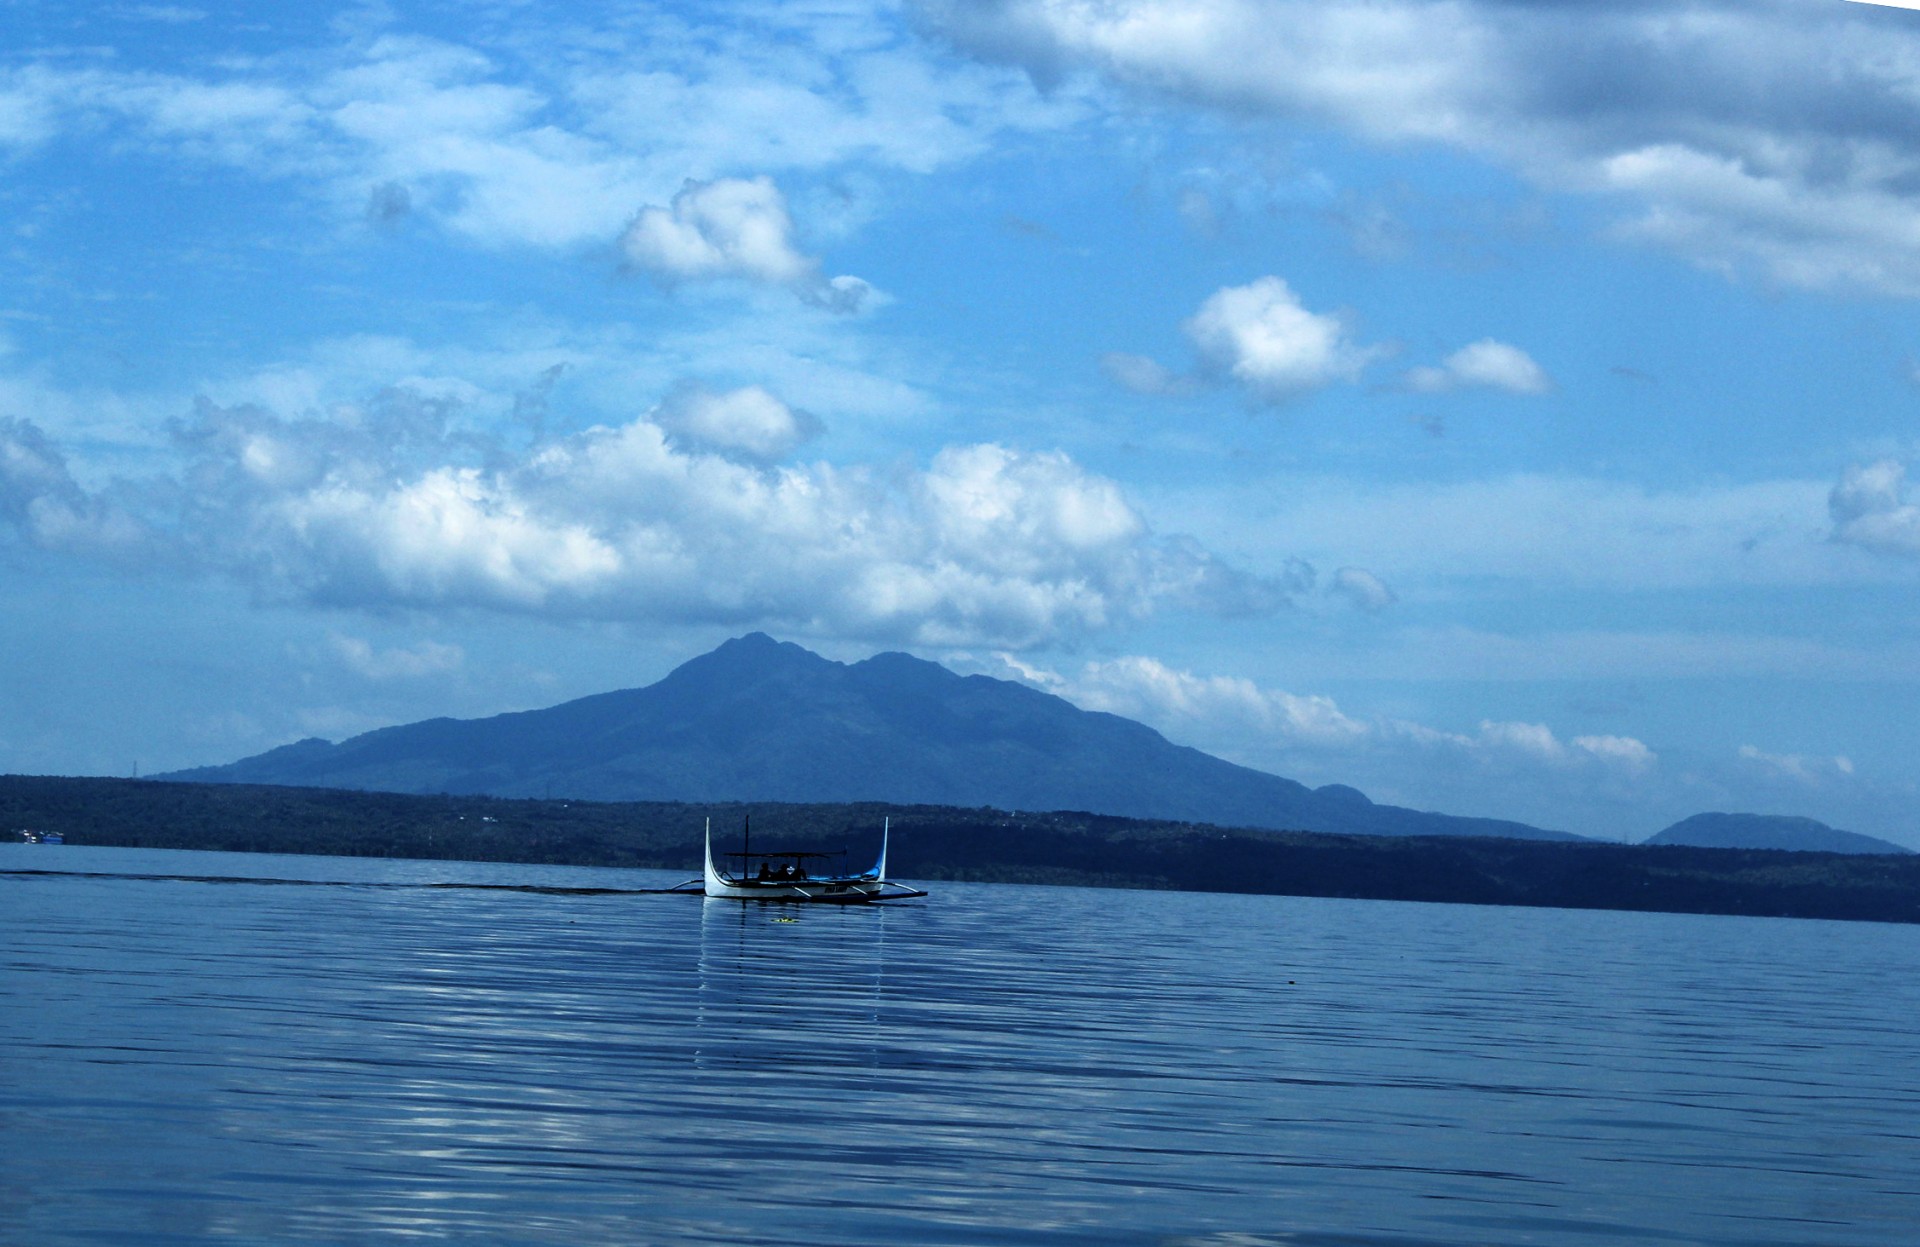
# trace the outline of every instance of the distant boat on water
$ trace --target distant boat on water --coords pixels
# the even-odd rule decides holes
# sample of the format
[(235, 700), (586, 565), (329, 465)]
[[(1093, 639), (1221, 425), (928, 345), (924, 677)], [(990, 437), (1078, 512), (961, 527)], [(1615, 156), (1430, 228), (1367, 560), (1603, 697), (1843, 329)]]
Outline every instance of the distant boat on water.
[(64, 835), (60, 832), (36, 831), (24, 829), (20, 829), (17, 833), (23, 843), (38, 844), (64, 844)]
[[(709, 898), (837, 903), (861, 903), (922, 897), (928, 893), (886, 879), (887, 855), (890, 821), (885, 819), (880, 853), (872, 868), (855, 874), (827, 868), (827, 863), (844, 858), (845, 853), (795, 852), (756, 853), (750, 852), (750, 820), (743, 823), (743, 851), (720, 855), (727, 866), (716, 865), (709, 819), (706, 828), (703, 892)], [(690, 889), (695, 881), (680, 886)]]

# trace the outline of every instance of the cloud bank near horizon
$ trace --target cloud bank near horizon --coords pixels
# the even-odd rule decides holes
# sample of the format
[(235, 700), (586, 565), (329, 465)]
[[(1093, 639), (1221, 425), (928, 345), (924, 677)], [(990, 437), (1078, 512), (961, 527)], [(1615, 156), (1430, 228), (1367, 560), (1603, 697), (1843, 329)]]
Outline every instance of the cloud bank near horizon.
[(1859, 774), (1850, 759), (1763, 749), (1750, 743), (1708, 755), (1689, 749), (1670, 756), (1632, 736), (1612, 733), (1559, 733), (1543, 722), (1483, 719), (1467, 730), (1440, 728), (1398, 715), (1354, 715), (1326, 694), (1296, 694), (1242, 677), (1199, 674), (1144, 655), (1126, 655), (1054, 669), (1003, 652), (959, 664), (1050, 692), (1086, 709), (1110, 712), (1145, 722), (1178, 743), (1189, 744), (1248, 766), (1316, 784), (1335, 782), (1358, 787), (1378, 802), (1436, 808), (1412, 795), (1417, 789), (1442, 796), (1450, 814), (1486, 814), (1488, 792), (1498, 791), (1507, 814), (1539, 826), (1637, 842), (1700, 810), (1747, 806), (1795, 807), (1813, 799), (1868, 807), (1895, 794), (1887, 784)]

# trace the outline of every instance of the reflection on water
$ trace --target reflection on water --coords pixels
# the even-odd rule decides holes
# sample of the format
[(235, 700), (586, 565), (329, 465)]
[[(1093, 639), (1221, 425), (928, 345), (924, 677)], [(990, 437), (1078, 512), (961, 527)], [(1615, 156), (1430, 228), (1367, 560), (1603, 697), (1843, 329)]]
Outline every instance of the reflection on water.
[[(0, 902), (11, 936), (0, 956), (0, 1243), (368, 1242), (415, 1238), (484, 1243), (1144, 1243), (1229, 1247), (1257, 1244), (1906, 1244), (1918, 1227), (1920, 929), (1870, 925), (952, 885), (900, 908), (767, 905), (645, 894), (679, 877), (646, 872), (0, 846)], [(209, 879), (303, 880), (305, 888)]]
[(875, 1071), (884, 1059), (879, 1041), (886, 995), (886, 929), (891, 905), (823, 906), (704, 899), (700, 900), (696, 1069), (712, 1075), (722, 1094), (741, 1101), (745, 1112), (756, 1097), (776, 1104), (786, 1099), (790, 1072), (798, 1062), (809, 1070)]

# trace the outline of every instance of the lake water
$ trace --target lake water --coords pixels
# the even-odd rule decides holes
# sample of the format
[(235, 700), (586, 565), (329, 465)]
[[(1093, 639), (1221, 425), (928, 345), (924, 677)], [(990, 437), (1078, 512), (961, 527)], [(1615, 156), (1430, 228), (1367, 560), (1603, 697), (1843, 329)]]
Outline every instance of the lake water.
[(541, 892), (436, 883), (636, 889), (678, 881), (655, 872), (0, 845), (0, 1244), (451, 1242), (465, 1244), (1157, 1244), (1184, 1247), (1662, 1243), (1814, 1247), (1920, 1242), (1920, 927), (954, 884), (897, 907), (807, 908), (628, 893)]

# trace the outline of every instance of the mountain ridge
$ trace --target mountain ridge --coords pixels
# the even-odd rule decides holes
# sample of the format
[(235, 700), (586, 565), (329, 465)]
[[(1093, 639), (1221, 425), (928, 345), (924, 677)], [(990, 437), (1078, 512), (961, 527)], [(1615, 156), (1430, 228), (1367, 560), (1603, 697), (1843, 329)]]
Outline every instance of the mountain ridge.
[(885, 652), (848, 665), (754, 632), (685, 662), (652, 685), (591, 695), (550, 707), (467, 720), (439, 718), (374, 730), (335, 744), (312, 737), (224, 765), (172, 772), (155, 778), (199, 783), (260, 783), (397, 792), (613, 800), (887, 801), (1017, 810), (1074, 809), (1126, 817), (1355, 834), (1500, 836), (1574, 841), (1586, 838), (1506, 820), (1450, 815), (1379, 804), (1343, 784), (1316, 789), (1173, 743), (1146, 724), (1104, 712), (1083, 710), (1050, 693), (984, 675), (963, 675), (905, 653)]

